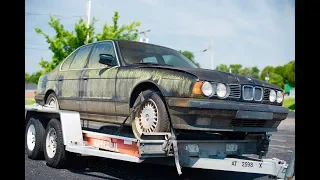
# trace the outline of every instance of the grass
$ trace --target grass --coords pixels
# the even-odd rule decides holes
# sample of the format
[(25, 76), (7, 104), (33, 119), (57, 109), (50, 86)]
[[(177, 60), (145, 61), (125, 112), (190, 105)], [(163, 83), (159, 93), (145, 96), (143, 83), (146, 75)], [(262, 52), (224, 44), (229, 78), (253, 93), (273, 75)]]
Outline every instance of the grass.
[(295, 98), (285, 98), (283, 104), (283, 106), (288, 108), (290, 110), (295, 110)]
[(31, 105), (35, 103), (35, 99), (31, 98), (33, 99), (25, 99), (25, 105)]

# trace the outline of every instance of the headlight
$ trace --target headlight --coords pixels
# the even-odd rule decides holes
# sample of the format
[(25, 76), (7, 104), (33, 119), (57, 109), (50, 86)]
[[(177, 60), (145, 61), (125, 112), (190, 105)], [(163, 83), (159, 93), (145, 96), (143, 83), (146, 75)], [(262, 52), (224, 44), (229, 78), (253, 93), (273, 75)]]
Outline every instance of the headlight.
[(207, 82), (204, 82), (201, 88), (202, 93), (206, 96), (209, 97), (213, 96), (215, 94), (213, 86), (212, 87), (211, 83)]
[(217, 86), (217, 93), (218, 97), (223, 98), (225, 98), (227, 94), (227, 88), (224, 84), (220, 83), (218, 83)]
[(274, 90), (270, 90), (270, 93), (269, 98), (270, 102), (275, 102), (275, 101), (277, 97), (276, 92)]
[(277, 103), (281, 103), (283, 100), (283, 95), (281, 91), (278, 91), (277, 94), (277, 100), (276, 98), (277, 102)]

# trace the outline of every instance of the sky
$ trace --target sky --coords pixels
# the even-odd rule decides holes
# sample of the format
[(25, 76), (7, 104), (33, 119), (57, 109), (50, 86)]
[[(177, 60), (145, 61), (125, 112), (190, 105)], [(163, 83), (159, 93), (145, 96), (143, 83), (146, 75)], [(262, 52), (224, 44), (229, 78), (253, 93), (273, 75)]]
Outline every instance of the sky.
[[(218, 64), (241, 64), (248, 67), (257, 66), (260, 70), (269, 65), (274, 66), (283, 65), (295, 59), (295, 0), (289, 0), (133, 0), (91, 0), (91, 16), (99, 20), (95, 25), (96, 32), (101, 32), (104, 23), (111, 24), (114, 11), (118, 11), (120, 16), (119, 24), (128, 24), (134, 21), (141, 21), (141, 30), (152, 30), (146, 34), (150, 43), (164, 46), (179, 50), (186, 50), (194, 52), (195, 60), (200, 63), (202, 68), (211, 69), (212, 65), (212, 53), (214, 69)], [(44, 37), (35, 32), (34, 28), (39, 28), (50, 35), (54, 35), (54, 31), (48, 26), (49, 14), (57, 14), (66, 29), (73, 30), (75, 22), (81, 17), (85, 18), (86, 12), (86, 0), (26, 0), (25, 5), (25, 72), (32, 73), (42, 69), (38, 64), (42, 58), (50, 61), (52, 56)], [(200, 51), (209, 48), (205, 53)]]

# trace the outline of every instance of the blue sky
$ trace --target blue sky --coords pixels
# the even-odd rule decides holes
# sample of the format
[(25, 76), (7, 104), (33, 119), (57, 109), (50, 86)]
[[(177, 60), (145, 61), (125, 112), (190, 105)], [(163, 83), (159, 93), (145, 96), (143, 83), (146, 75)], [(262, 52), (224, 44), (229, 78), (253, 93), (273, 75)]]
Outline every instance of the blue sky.
[[(194, 52), (195, 58), (203, 68), (211, 69), (211, 51), (203, 52), (198, 52), (209, 47), (210, 47), (212, 35), (214, 39), (213, 51), (214, 55), (214, 67), (220, 64), (233, 64), (238, 63), (248, 67), (257, 66), (261, 69), (268, 65), (282, 65), (290, 61), (295, 59), (295, 0), (133, 0), (92, 0), (91, 7), (91, 16), (95, 17), (99, 20), (96, 24), (96, 32), (101, 32), (103, 23), (112, 23), (112, 18), (114, 11), (118, 11), (120, 15), (119, 24), (126, 24), (137, 20), (141, 22), (141, 28), (152, 30), (147, 35), (151, 43), (169, 47), (178, 50), (186, 50)], [(55, 14), (63, 16), (60, 19), (66, 29), (73, 30), (75, 21), (79, 19), (77, 16), (85, 17), (86, 9), (86, 0), (27, 0), (25, 7), (26, 13), (34, 13), (39, 15), (25, 14), (25, 63), (26, 61), (25, 72), (32, 73), (40, 69), (38, 63), (42, 57), (47, 60), (51, 59), (52, 55), (43, 37), (35, 33), (34, 28), (39, 27), (46, 33), (53, 35), (53, 30), (48, 26), (49, 15), (45, 14)]]

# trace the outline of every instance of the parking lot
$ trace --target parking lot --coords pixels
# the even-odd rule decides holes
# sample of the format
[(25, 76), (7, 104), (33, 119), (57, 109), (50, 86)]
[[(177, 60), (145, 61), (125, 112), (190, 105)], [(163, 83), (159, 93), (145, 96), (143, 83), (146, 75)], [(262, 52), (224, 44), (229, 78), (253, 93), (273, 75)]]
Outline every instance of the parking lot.
[[(156, 179), (182, 179), (186, 180), (197, 179), (260, 179), (268, 179), (264, 176), (253, 174), (239, 173), (196, 169), (184, 168), (182, 169), (183, 175), (178, 176), (175, 167), (146, 164), (141, 164), (98, 158), (78, 158), (74, 166), (67, 169), (54, 169), (47, 166), (43, 160), (37, 161), (29, 160), (25, 154), (25, 179), (39, 180), (46, 179), (46, 180), (53, 179), (85, 180), (112, 179)], [(273, 133), (271, 137), (271, 142), (267, 156), (267, 158), (278, 158), (289, 162), (291, 154), (295, 148), (295, 118), (294, 113), (290, 113), (287, 119), (282, 122), (279, 127), (277, 132)], [(84, 160), (87, 162), (85, 166)]]

